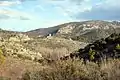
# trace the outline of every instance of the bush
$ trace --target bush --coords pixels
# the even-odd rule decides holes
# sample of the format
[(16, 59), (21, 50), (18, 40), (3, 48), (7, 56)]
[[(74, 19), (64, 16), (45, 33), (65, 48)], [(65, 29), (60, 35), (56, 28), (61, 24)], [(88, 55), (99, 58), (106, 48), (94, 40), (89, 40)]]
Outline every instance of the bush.
[(17, 54), (18, 58), (21, 58), (25, 60), (25, 59), (30, 60), (32, 60), (31, 56), (27, 56), (22, 54)]
[(88, 73), (86, 73), (87, 71), (88, 70), (84, 69), (84, 64), (83, 66), (81, 62), (78, 63), (76, 60), (76, 62), (72, 62), (71, 60), (69, 61), (60, 61), (56, 62), (53, 64), (51, 64), (49, 69), (44, 69), (40, 71), (36, 72), (28, 72), (23, 75), (23, 80), (75, 80), (80, 78), (81, 79), (85, 79), (85, 75)]
[(91, 49), (89, 50), (90, 60), (93, 60), (95, 57), (94, 58), (95, 52), (96, 51)]
[(48, 69), (44, 69), (40, 71), (36, 72), (27, 72), (27, 73), (23, 75), (23, 80), (119, 80), (120, 78), (120, 60), (113, 60), (106, 62), (108, 63), (102, 64), (99, 66), (97, 64), (90, 62), (89, 61), (86, 65), (84, 64), (83, 63), (83, 62), (79, 60), (68, 60), (66, 61), (58, 61), (54, 63), (50, 64)]
[(0, 64), (4, 63), (5, 59), (4, 55), (3, 57), (3, 52), (1, 48), (0, 49)]
[(12, 80), (10, 78), (2, 77), (0, 77), (0, 80)]
[(120, 50), (120, 44), (117, 44), (116, 47), (117, 50)]

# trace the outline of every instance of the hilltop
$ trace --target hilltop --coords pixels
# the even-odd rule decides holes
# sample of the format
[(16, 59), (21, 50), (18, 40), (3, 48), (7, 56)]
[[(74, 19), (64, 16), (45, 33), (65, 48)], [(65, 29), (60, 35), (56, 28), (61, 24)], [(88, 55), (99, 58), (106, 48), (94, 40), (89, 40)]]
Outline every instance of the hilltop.
[(111, 22), (105, 21), (96, 20), (93, 20), (89, 21), (77, 22), (73, 22), (62, 24), (57, 26), (46, 28), (42, 28), (26, 32), (26, 34), (30, 35), (28, 36), (36, 37), (34, 36), (38, 37), (49, 36), (47, 35), (61, 37), (63, 38), (76, 40), (86, 42), (92, 42), (98, 39), (107, 37), (108, 36), (114, 32), (116, 32), (116, 33), (120, 31), (120, 23), (116, 21)]

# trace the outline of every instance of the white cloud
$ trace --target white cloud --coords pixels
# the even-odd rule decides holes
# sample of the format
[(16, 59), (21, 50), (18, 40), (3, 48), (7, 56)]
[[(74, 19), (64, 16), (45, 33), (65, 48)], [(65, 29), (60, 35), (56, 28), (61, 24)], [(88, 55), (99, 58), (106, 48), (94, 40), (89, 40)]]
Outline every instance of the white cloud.
[(50, 3), (56, 6), (57, 7), (59, 8), (57, 9), (61, 11), (61, 15), (62, 14), (66, 16), (69, 16), (74, 19), (101, 19), (110, 20), (108, 19), (120, 20), (120, 1), (118, 0), (97, 0), (99, 1), (95, 0), (97, 1), (93, 0), (55, 0), (57, 1), (53, 0)]
[(83, 12), (88, 11), (92, 9), (92, 5), (90, 4), (90, 0), (54, 0), (47, 2), (49, 3), (56, 6), (57, 7), (61, 7), (58, 9), (62, 9), (62, 12), (63, 10), (66, 14), (70, 15), (73, 15), (79, 12)]
[(36, 5), (35, 8), (32, 9), (39, 8), (43, 11), (45, 11), (45, 7), (44, 9), (41, 5)]
[(120, 20), (120, 13), (119, 15), (120, 11), (120, 1), (118, 0), (101, 0), (101, 2), (97, 2), (93, 4), (95, 5), (91, 4), (92, 7), (89, 11), (79, 12), (75, 15), (73, 16), (78, 19), (84, 18), (85, 19), (86, 19), (90, 20), (88, 19), (102, 20)]
[(1, 10), (0, 11), (0, 15), (4, 15), (3, 14), (7, 16), (9, 16), (9, 18), (16, 19), (25, 20), (36, 19), (38, 18), (29, 13), (24, 12), (15, 10), (7, 10), (3, 9)]
[(0, 6), (10, 6), (18, 4), (22, 4), (21, 3), (20, 1), (0, 1)]

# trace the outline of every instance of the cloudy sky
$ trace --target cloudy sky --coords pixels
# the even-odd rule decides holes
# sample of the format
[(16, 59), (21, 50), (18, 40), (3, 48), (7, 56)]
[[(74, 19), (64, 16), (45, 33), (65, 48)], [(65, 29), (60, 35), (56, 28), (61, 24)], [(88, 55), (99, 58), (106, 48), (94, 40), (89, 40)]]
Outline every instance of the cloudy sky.
[(120, 20), (120, 0), (0, 0), (0, 28), (9, 30), (20, 31), (27, 31), (39, 28), (51, 27), (56, 25), (68, 22), (80, 21), (87, 20)]

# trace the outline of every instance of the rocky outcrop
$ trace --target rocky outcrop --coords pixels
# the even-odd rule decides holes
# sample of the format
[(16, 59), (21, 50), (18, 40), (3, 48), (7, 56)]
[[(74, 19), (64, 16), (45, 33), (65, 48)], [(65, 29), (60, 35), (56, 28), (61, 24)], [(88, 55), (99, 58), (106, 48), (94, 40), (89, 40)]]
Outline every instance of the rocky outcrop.
[(72, 32), (75, 27), (75, 25), (73, 24), (69, 24), (71, 25), (63, 26), (63, 27), (59, 29), (57, 33), (60, 34), (67, 34), (72, 33)]
[[(91, 21), (76, 22), (72, 22), (63, 24), (53, 27), (46, 28), (40, 29), (35, 30), (27, 32), (26, 33), (30, 36), (34, 35), (33, 37), (37, 36), (38, 37), (39, 35), (47, 37), (45, 36), (48, 36), (50, 33), (53, 37), (54, 36), (65, 38), (67, 39), (72, 38), (70, 39), (79, 41), (88, 42), (92, 42), (99, 39), (104, 38), (115, 32), (119, 32), (120, 30), (120, 22), (115, 21), (113, 22), (104, 21), (98, 20), (89, 20)], [(81, 38), (82, 36), (82, 40)]]

